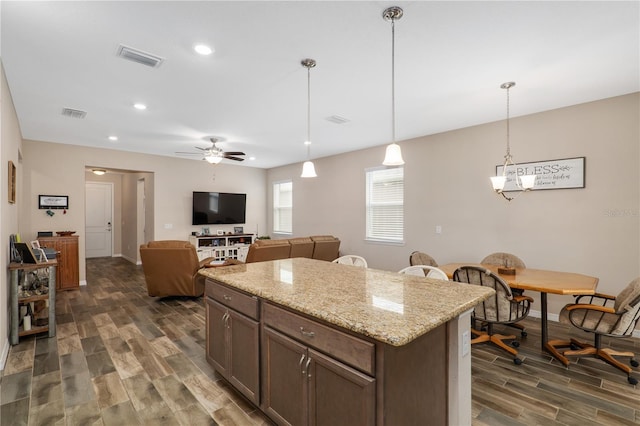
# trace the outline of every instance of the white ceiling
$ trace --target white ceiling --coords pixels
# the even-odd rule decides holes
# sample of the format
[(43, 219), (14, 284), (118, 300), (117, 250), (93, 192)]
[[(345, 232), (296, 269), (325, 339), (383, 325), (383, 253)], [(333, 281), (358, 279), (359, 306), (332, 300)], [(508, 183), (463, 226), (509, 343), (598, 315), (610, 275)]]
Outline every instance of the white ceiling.
[[(496, 1), (444, 2), (329, 1), (303, 2), (242, 1), (80, 2), (30, 2), (3, 0), (1, 6), (1, 56), (23, 135), (27, 139), (172, 156), (178, 151), (195, 151), (194, 146), (209, 147), (208, 136), (223, 137), (222, 147), (256, 157), (242, 165), (267, 168), (306, 160), (307, 71), (299, 63), (308, 56), (319, 63), (311, 72), (311, 158), (317, 158), (391, 142), (391, 24), (381, 17), (384, 8), (398, 4), (405, 14), (396, 24), (396, 140), (400, 140), (505, 119), (505, 91), (498, 87), (505, 81), (517, 81), (511, 92), (511, 117), (640, 91), (640, 5), (639, 1), (500, 2)], [(115, 52), (120, 43), (166, 58), (157, 70), (119, 58)], [(192, 47), (198, 42), (210, 43), (216, 51), (206, 58), (195, 54)], [(61, 116), (62, 107), (87, 111), (83, 120)], [(335, 114), (351, 121), (337, 125), (325, 119)], [(146, 112), (131, 108), (136, 101), (148, 104)], [(118, 135), (118, 142), (109, 142), (108, 135)]]

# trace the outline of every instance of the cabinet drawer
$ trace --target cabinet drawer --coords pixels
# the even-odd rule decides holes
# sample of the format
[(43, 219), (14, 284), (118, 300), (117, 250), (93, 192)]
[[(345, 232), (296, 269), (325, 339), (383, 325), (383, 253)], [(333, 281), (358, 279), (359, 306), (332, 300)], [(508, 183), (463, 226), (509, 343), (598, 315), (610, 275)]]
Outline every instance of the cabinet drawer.
[(211, 298), (255, 320), (259, 319), (259, 305), (258, 298), (238, 291), (209, 279), (206, 280), (206, 296)]
[(373, 376), (375, 369), (375, 345), (371, 343), (316, 322), (268, 303), (263, 303), (263, 323), (307, 345), (317, 349), (341, 361)]

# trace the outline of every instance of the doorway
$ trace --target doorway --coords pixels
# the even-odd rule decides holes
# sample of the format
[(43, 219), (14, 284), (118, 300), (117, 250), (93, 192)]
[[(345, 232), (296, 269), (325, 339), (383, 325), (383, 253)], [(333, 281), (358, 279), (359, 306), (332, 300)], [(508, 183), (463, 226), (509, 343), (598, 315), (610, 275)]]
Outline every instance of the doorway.
[(85, 254), (86, 258), (102, 257), (111, 257), (113, 254), (113, 234), (112, 230), (113, 212), (113, 184), (109, 182), (86, 182), (85, 187)]

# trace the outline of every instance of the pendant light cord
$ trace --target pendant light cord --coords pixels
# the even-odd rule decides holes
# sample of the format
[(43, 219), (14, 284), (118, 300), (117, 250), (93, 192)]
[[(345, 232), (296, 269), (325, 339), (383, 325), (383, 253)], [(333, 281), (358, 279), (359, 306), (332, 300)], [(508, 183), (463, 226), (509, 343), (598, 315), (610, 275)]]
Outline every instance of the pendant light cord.
[(507, 87), (507, 101), (506, 105), (507, 113), (506, 130), (507, 136), (507, 144), (506, 157), (504, 158), (509, 158), (511, 157), (510, 150), (510, 97), (509, 95), (510, 91), (510, 87)]
[(308, 82), (307, 87), (308, 85), (307, 96), (308, 101), (307, 104), (307, 159), (310, 159), (311, 132), (310, 115), (310, 105), (311, 103), (310, 98), (311, 94), (310, 87), (310, 67), (307, 67), (307, 77)]
[(395, 121), (395, 20), (393, 17), (391, 20), (392, 38), (391, 57), (392, 55), (391, 74), (391, 80), (392, 110), (392, 143), (396, 142), (395, 134), (396, 136)]

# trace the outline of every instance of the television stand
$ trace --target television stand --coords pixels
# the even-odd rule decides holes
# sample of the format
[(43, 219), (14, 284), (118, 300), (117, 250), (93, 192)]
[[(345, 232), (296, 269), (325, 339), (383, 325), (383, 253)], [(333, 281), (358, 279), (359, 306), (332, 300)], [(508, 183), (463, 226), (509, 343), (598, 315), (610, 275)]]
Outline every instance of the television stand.
[(215, 235), (189, 236), (189, 242), (195, 246), (198, 255), (198, 259), (201, 260), (210, 257), (214, 257), (216, 261), (223, 261), (229, 258), (243, 261), (245, 260), (249, 245), (255, 241), (255, 234), (227, 234), (223, 235)]

